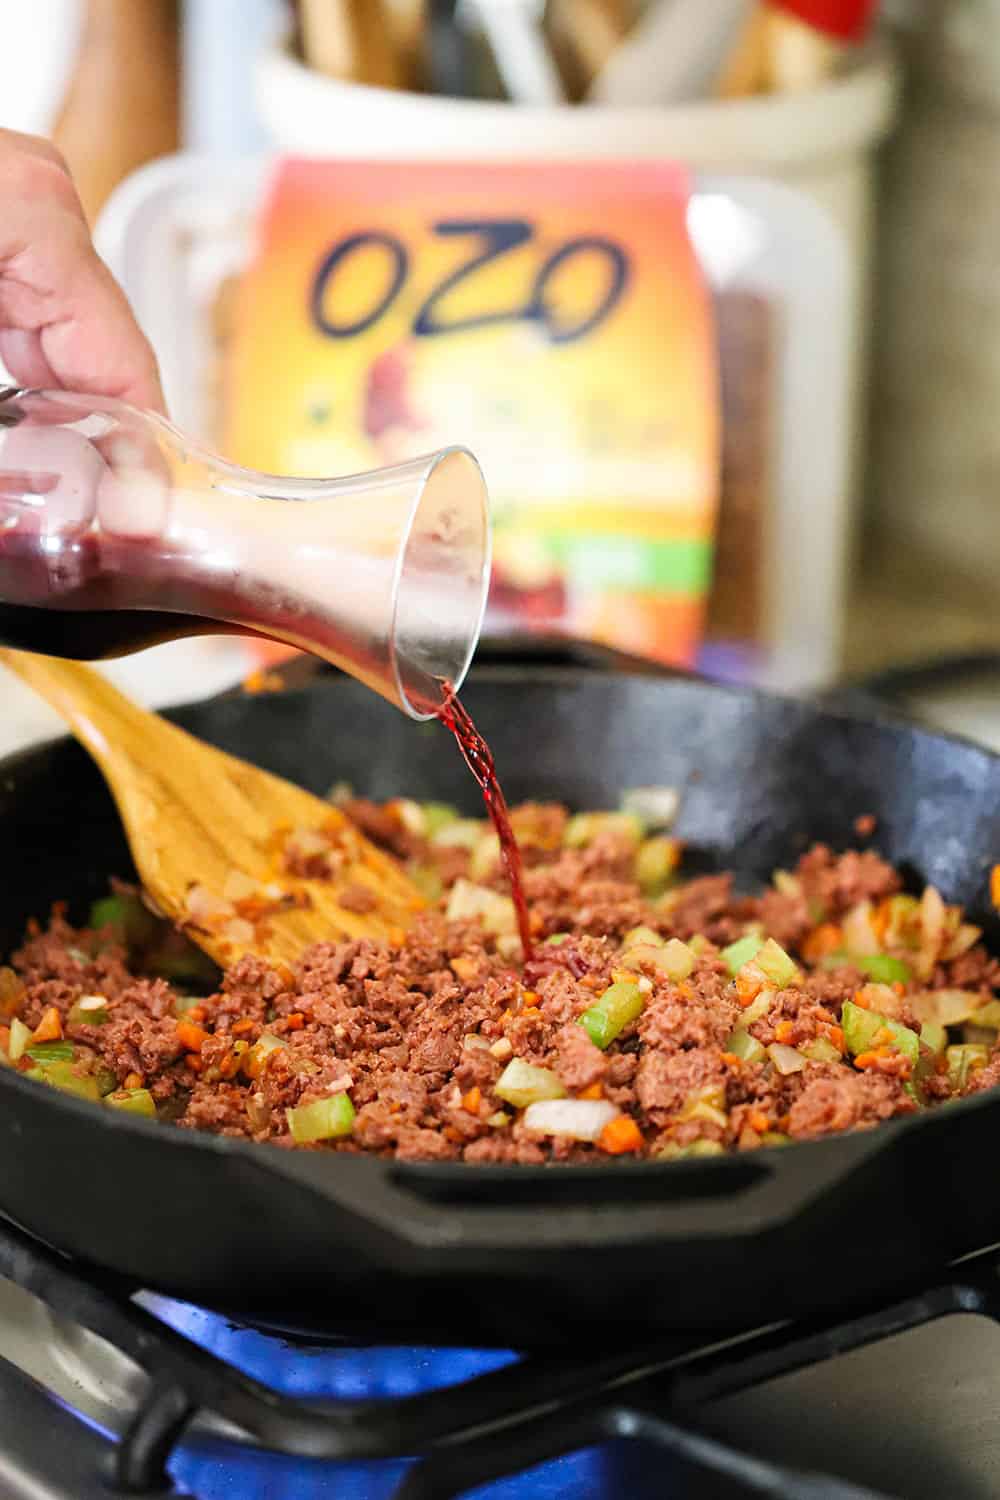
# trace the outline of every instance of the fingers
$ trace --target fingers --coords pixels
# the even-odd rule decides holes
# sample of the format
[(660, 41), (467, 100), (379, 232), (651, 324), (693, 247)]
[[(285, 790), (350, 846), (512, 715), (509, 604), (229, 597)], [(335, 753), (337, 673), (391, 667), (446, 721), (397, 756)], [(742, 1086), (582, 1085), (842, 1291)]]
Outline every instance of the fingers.
[(79, 200), (58, 151), (47, 142), (0, 130), (0, 355), (14, 380), (24, 385), (58, 387), (117, 398), (163, 412), (164, 403), (155, 357), (117, 283), (94, 249)]

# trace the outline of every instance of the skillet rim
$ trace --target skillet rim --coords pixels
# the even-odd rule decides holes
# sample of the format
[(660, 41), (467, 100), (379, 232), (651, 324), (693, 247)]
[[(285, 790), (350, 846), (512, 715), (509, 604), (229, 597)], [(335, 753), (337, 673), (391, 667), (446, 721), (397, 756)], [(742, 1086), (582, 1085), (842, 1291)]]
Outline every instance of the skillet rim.
[[(775, 1148), (749, 1157), (731, 1154), (692, 1161), (530, 1165), (407, 1161), (365, 1153), (288, 1152), (260, 1143), (193, 1130), (164, 1135), (165, 1124), (110, 1110), (95, 1111), (93, 1104), (51, 1089), (45, 1101), (47, 1110), (63, 1111), (67, 1120), (89, 1120), (97, 1129), (137, 1133), (140, 1137), (247, 1163), (249, 1168), (295, 1180), (318, 1195), (343, 1204), (333, 1172), (383, 1184), (388, 1180), (414, 1184), (411, 1206), (434, 1205), (434, 1194), (422, 1198), (420, 1183), (499, 1185), (578, 1184), (581, 1200), (591, 1189), (586, 1215), (602, 1206), (601, 1187), (635, 1181), (677, 1183), (678, 1193), (647, 1197), (661, 1209), (689, 1210), (700, 1199), (735, 1206), (750, 1164), (759, 1185), (794, 1177), (810, 1179), (810, 1172), (790, 1170), (792, 1161), (820, 1163), (821, 1157), (845, 1156), (842, 1169), (832, 1173), (834, 1183), (889, 1148), (903, 1135), (945, 1128), (947, 1120), (1000, 1106), (992, 1091), (883, 1123), (876, 1128), (794, 1143), (795, 1151)], [(952, 745), (986, 765), (1000, 766), (1000, 753), (964, 736), (921, 725), (893, 706), (848, 704), (714, 680), (697, 674), (639, 665), (641, 669), (617, 674), (626, 680), (691, 687), (757, 705), (789, 704), (819, 719), (865, 731), (880, 728), (907, 732), (918, 743)], [(611, 675), (599, 666), (533, 664), (530, 660), (522, 664), (484, 663), (474, 670), (475, 679), (565, 687)], [(53, 735), (0, 757), (0, 778), (7, 778), (48, 751), (73, 743), (72, 735)], [(222, 692), (169, 707), (163, 715), (186, 729), (185, 718), (219, 702), (243, 696), (239, 684)], [(292, 701), (308, 698), (343, 676), (322, 670), (300, 686), (288, 687), (281, 696)], [(0, 1068), (0, 1097), (6, 1087), (38, 1102), (37, 1085), (8, 1068)], [(785, 1202), (776, 1218), (784, 1221), (801, 1211), (816, 1194), (806, 1191)], [(656, 1239), (691, 1238), (690, 1224), (671, 1228), (659, 1221), (649, 1234)], [(443, 1213), (453, 1215), (467, 1206), (460, 1196), (442, 1201)], [(514, 1198), (494, 1207), (524, 1217), (524, 1204)], [(685, 1178), (707, 1184), (694, 1199), (681, 1188)], [(577, 1203), (569, 1202), (556, 1217), (562, 1221), (577, 1219)], [(563, 1242), (547, 1236), (544, 1249), (559, 1249)], [(607, 1242), (599, 1236), (587, 1238), (595, 1248)], [(774, 1227), (774, 1222), (753, 1221), (756, 1228)], [(720, 1238), (732, 1234), (732, 1226), (719, 1228)], [(329, 1184), (320, 1180), (319, 1171), (332, 1175)], [(453, 1233), (448, 1244), (460, 1248)], [(420, 1236), (418, 1246), (431, 1242)], [(410, 1246), (415, 1240), (399, 1235)]]

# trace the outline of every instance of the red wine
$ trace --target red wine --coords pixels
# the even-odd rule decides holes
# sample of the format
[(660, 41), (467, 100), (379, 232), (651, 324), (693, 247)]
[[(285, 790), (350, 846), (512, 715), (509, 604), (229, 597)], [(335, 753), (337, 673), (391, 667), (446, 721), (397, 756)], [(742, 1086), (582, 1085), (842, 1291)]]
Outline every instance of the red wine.
[(482, 791), (486, 806), (498, 838), (503, 865), (510, 884), (525, 961), (532, 958), (532, 943), (528, 910), (524, 888), (521, 854), (511, 822), (508, 806), (498, 779), (492, 753), (450, 685), (445, 683), (443, 701), (437, 712), (437, 717), (453, 734), (465, 760)]

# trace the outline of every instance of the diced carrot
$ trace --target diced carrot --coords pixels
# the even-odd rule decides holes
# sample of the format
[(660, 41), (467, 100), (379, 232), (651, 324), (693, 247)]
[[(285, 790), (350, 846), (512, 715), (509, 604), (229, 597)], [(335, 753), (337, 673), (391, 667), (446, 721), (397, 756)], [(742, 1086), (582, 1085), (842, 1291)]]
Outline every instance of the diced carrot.
[(891, 1029), (887, 1027), (879, 1027), (872, 1037), (873, 1048), (877, 1048), (889, 1045), (893, 1040), (893, 1033)]
[(838, 951), (843, 946), (843, 936), (841, 927), (837, 923), (821, 923), (807, 935), (801, 946), (802, 957), (809, 962), (815, 962), (830, 953)]
[(481, 1091), (478, 1086), (474, 1086), (468, 1090), (462, 1098), (462, 1106), (465, 1111), (473, 1115), (477, 1114), (479, 1110), (482, 1098)]
[(232, 1051), (223, 1058), (219, 1064), (220, 1075), (224, 1079), (229, 1079), (234, 1077), (239, 1068), (240, 1062), (239, 1056)]
[(724, 1065), (733, 1070), (738, 1069), (741, 1065), (741, 1060), (737, 1054), (730, 1052), (723, 1052), (721, 1058)]
[(236, 1036), (244, 1035), (250, 1032), (254, 1029), (256, 1023), (252, 1018), (246, 1017), (235, 1022), (231, 1028), (231, 1033)]
[(896, 995), (902, 997), (905, 993), (905, 985), (900, 981), (895, 981), (892, 985), (892, 989)]
[(859, 989), (854, 993), (853, 1000), (854, 1004), (863, 1009), (870, 1009), (870, 1001), (865, 995), (863, 991)]
[(399, 926), (393, 925), (388, 928), (387, 933), (387, 938), (390, 944), (397, 947), (401, 946), (405, 940), (405, 930)]
[(891, 910), (888, 899), (879, 903), (871, 915), (871, 926), (880, 942), (883, 938), (890, 919)]
[(629, 1115), (621, 1115), (610, 1121), (605, 1125), (598, 1138), (599, 1147), (610, 1154), (622, 1154), (641, 1150), (643, 1143), (643, 1137), (635, 1121)]
[(185, 1058), (185, 1064), (190, 1071), (197, 1073), (201, 1072), (203, 1065), (203, 1060), (195, 1053), (188, 1053)]
[(305, 1020), (302, 1012), (291, 1012), (286, 1019), (286, 1025), (288, 1030), (297, 1031), (303, 1029), (305, 1024)]
[(884, 1046), (880, 1046), (855, 1055), (854, 1063), (856, 1067), (863, 1070), (874, 1067), (883, 1059), (890, 1055), (890, 1049)]
[(1000, 864), (995, 864), (991, 870), (990, 883), (990, 892), (991, 900), (994, 906), (1000, 909)]
[(205, 1020), (206, 1014), (205, 1008), (201, 1006), (194, 1006), (189, 1008), (185, 1012), (185, 1019), (197, 1023), (201, 1023)]
[(827, 1026), (826, 1033), (830, 1041), (842, 1052), (845, 1050), (845, 1040), (843, 1030), (839, 1025), (833, 1024)]
[(453, 1126), (449, 1125), (444, 1127), (442, 1134), (444, 1137), (454, 1144), (461, 1144), (464, 1138), (459, 1130)]
[(778, 1041), (783, 1043), (788, 1041), (791, 1037), (794, 1031), (794, 1023), (789, 1020), (784, 1020), (778, 1024), (775, 1030), (775, 1036)]
[(391, 1101), (389, 1106), (391, 1114), (398, 1114), (401, 1110), (402, 1107), (400, 1101), (396, 1100)]
[(538, 993), (529, 989), (525, 989), (522, 993), (522, 1003), (527, 1006), (532, 1006), (536, 1004), (539, 998)]
[(136, 1089), (144, 1086), (144, 1078), (142, 1074), (136, 1071), (130, 1071), (126, 1076), (123, 1082), (123, 1087), (127, 1089)]
[(521, 1015), (528, 1017), (536, 1017), (541, 1014), (540, 1009), (537, 1005), (531, 1005), (523, 1008)]
[(763, 1134), (770, 1130), (771, 1124), (769, 1116), (764, 1112), (760, 1110), (752, 1110), (748, 1117), (748, 1121), (751, 1127), (760, 1134)]
[(190, 1052), (199, 1052), (208, 1035), (207, 1031), (203, 1027), (185, 1020), (179, 1020), (176, 1028), (178, 1040), (185, 1049)]
[(10, 1041), (10, 1028), (6, 1026), (0, 1026), (0, 1052), (9, 1053)]
[(594, 1100), (601, 1100), (604, 1096), (603, 1086), (599, 1080), (580, 1092), (577, 1097), (581, 1099)]
[(39, 1023), (32, 1034), (32, 1040), (37, 1043), (60, 1040), (63, 1036), (62, 1023), (60, 1013), (54, 1005), (46, 1008)]

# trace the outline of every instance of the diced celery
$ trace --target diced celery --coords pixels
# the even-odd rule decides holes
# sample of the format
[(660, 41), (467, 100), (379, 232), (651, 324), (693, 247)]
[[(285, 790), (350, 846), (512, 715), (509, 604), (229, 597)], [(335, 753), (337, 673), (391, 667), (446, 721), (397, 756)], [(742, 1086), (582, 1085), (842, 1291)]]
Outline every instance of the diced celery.
[(622, 948), (627, 949), (637, 944), (645, 945), (664, 946), (666, 940), (653, 929), (643, 924), (626, 933), (622, 941)]
[(949, 1082), (953, 1090), (958, 1092), (964, 1089), (973, 1073), (986, 1065), (989, 1057), (989, 1050), (985, 1045), (977, 1044), (948, 1045), (945, 1055), (947, 1064)]
[(29, 1045), (26, 1050), (28, 1056), (38, 1063), (44, 1063), (52, 1061), (72, 1061), (75, 1056), (73, 1044), (67, 1041), (51, 1041), (53, 1042), (37, 1043)]
[(299, 1145), (350, 1135), (355, 1115), (354, 1107), (347, 1093), (339, 1093), (306, 1105), (286, 1110), (286, 1117), (293, 1140)]
[[(109, 1019), (109, 1012), (106, 999), (102, 996), (85, 996), (71, 1006), (67, 1019), (71, 1024), (104, 1025)], [(93, 1003), (98, 1000), (103, 1001), (100, 1005)]]
[(743, 965), (754, 959), (764, 945), (763, 939), (755, 935), (748, 935), (725, 947), (721, 952), (721, 956), (731, 975), (735, 976)]
[(852, 1055), (857, 1055), (869, 1050), (873, 1044), (873, 1038), (886, 1023), (885, 1017), (856, 1005), (850, 1001), (845, 1001), (842, 1008), (841, 1023), (847, 1049)]
[(909, 984), (912, 978), (912, 972), (907, 964), (897, 958), (884, 954), (873, 954), (855, 959), (856, 967), (875, 982), (891, 985), (895, 983)]
[(568, 941), (570, 934), (562, 932), (550, 935), (545, 941), (545, 945), (552, 946), (558, 946)]
[(156, 1106), (152, 1094), (145, 1088), (115, 1090), (104, 1098), (105, 1105), (118, 1110), (152, 1118), (156, 1118)]
[(780, 1132), (769, 1131), (763, 1133), (761, 1137), (761, 1142), (762, 1146), (773, 1147), (781, 1147), (791, 1145), (792, 1141), (791, 1137), (784, 1133)]
[(445, 827), (458, 821), (458, 813), (453, 807), (447, 804), (436, 802), (427, 802), (422, 805), (425, 837), (432, 839)]
[(548, 1099), (564, 1098), (567, 1091), (556, 1073), (549, 1069), (533, 1065), (515, 1057), (506, 1067), (493, 1088), (497, 1096), (517, 1108), (525, 1108), (532, 1103)]
[(635, 875), (644, 896), (651, 898), (662, 893), (680, 863), (680, 846), (676, 840), (664, 835), (657, 835), (647, 839), (641, 844), (636, 858)]
[(104, 1097), (118, 1089), (118, 1082), (116, 1074), (104, 1064), (98, 1063), (94, 1070), (94, 1075), (100, 1095)]
[(688, 978), (694, 967), (695, 956), (687, 945), (677, 939), (672, 939), (664, 945), (640, 944), (628, 947), (620, 956), (620, 966), (626, 969), (634, 968), (646, 963), (675, 982)]
[(96, 1078), (91, 1074), (80, 1071), (79, 1065), (69, 1060), (56, 1059), (40, 1063), (29, 1070), (27, 1076), (61, 1090), (97, 1102), (101, 1096)]
[(600, 1048), (605, 1050), (627, 1025), (641, 1014), (644, 1004), (644, 998), (637, 984), (623, 980), (614, 983), (604, 992), (594, 1006), (587, 1009), (579, 1018), (591, 1039)]
[(668, 1142), (653, 1154), (656, 1160), (677, 1160), (716, 1156), (724, 1154), (724, 1147), (720, 1142), (704, 1138), (682, 1146), (674, 1142)]
[(728, 1123), (728, 1117), (725, 1111), (725, 1084), (714, 1084), (695, 1090), (687, 1096), (677, 1117), (680, 1121), (705, 1120), (725, 1129)]
[(32, 1033), (30, 1028), (17, 1017), (11, 1019), (10, 1030), (10, 1041), (8, 1053), (12, 1062), (19, 1061), (30, 1045)]
[(761, 1061), (765, 1055), (765, 1048), (761, 1043), (742, 1027), (737, 1027), (731, 1034), (724, 1049), (745, 1061), (752, 1062)]
[(693, 935), (687, 942), (687, 947), (697, 956), (704, 952), (708, 945), (708, 939), (701, 933)]
[(938, 1022), (932, 1021), (925, 1021), (922, 1025), (919, 1033), (920, 1041), (932, 1051), (937, 1056), (943, 1055), (948, 1044), (948, 1034), (946, 1028)]
[(769, 981), (778, 988), (785, 988), (800, 978), (800, 971), (792, 958), (772, 939), (768, 939), (753, 956), (753, 961)]
[(563, 834), (564, 847), (574, 848), (585, 847), (604, 832), (612, 832), (622, 835), (638, 846), (643, 834), (642, 822), (632, 814), (609, 812), (590, 812), (577, 814), (569, 819)]
[(890, 1045), (915, 1064), (919, 1057), (919, 1040), (917, 1033), (893, 1019), (872, 1011), (866, 1010), (847, 1000), (842, 1007), (841, 1022), (848, 1050), (854, 1057), (869, 1050), (876, 1044), (874, 1039), (882, 1029), (888, 1029), (892, 1038)]
[(757, 995), (743, 1011), (742, 1018), (744, 1026), (749, 1026), (766, 1016), (770, 1010), (775, 1000), (775, 990), (771, 988), (766, 988)]
[(103, 898), (93, 903), (89, 914), (89, 926), (95, 930), (113, 927), (116, 941), (132, 949), (142, 948), (152, 942), (160, 925), (154, 915), (148, 909), (137, 894), (125, 893)]
[(799, 1049), (805, 1057), (815, 1061), (828, 1062), (841, 1062), (841, 1054), (838, 1048), (828, 1038), (818, 1037), (803, 1045)]

